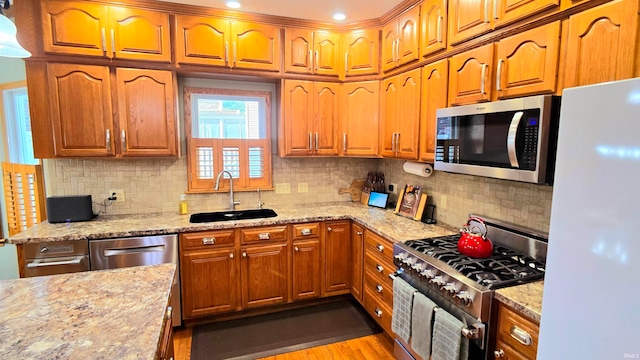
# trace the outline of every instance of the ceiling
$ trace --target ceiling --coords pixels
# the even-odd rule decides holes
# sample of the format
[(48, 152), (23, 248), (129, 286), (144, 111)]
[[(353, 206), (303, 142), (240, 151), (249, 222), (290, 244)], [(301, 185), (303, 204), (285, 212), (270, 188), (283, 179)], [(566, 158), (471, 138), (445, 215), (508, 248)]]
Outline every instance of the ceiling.
[[(385, 14), (404, 1), (400, 0), (281, 0), (238, 0), (242, 7), (238, 11), (271, 15), (334, 23), (349, 23), (378, 18)], [(161, 0), (161, 1), (202, 6), (206, 7), (231, 10), (225, 6), (226, 0)], [(337, 12), (342, 12), (348, 17), (344, 20), (340, 21), (333, 20), (333, 14)]]

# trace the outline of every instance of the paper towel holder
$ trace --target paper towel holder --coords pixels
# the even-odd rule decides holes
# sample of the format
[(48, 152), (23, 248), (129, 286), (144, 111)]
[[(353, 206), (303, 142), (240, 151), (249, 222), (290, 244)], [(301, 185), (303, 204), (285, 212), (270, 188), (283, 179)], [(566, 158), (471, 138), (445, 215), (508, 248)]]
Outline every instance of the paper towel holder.
[(415, 175), (423, 177), (427, 177), (431, 176), (433, 172), (433, 168), (431, 164), (427, 163), (421, 163), (409, 161), (405, 161), (403, 164), (403, 168), (404, 172)]

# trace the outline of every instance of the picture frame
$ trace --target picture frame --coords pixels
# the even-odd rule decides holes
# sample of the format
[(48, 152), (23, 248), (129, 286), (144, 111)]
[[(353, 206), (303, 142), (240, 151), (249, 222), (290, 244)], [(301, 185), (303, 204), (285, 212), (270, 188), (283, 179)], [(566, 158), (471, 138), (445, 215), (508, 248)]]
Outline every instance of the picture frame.
[(394, 213), (410, 218), (414, 220), (421, 221), (427, 201), (427, 196), (422, 187), (413, 185), (407, 184), (399, 195), (397, 204)]

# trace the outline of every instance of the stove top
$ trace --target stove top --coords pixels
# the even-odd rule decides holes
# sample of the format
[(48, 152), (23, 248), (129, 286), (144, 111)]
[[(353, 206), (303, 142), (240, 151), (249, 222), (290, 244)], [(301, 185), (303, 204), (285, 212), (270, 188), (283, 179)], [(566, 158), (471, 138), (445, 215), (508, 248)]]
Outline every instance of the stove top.
[(544, 263), (516, 252), (503, 246), (494, 244), (494, 253), (490, 258), (482, 259), (476, 259), (460, 254), (457, 249), (457, 245), (460, 235), (456, 234), (447, 236), (407, 241), (405, 245), (426, 256), (440, 260), (473, 281), (489, 289), (495, 289), (544, 278), (545, 267)]

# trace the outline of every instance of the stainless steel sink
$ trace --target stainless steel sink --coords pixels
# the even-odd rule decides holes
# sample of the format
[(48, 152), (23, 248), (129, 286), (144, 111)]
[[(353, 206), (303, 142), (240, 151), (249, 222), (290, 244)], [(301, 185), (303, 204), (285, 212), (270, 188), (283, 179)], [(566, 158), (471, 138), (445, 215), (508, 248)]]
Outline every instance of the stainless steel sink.
[(276, 217), (277, 213), (271, 209), (253, 209), (249, 210), (224, 211), (216, 212), (193, 213), (190, 217), (190, 223), (216, 222), (221, 221), (239, 220), (250, 219), (265, 218)]

